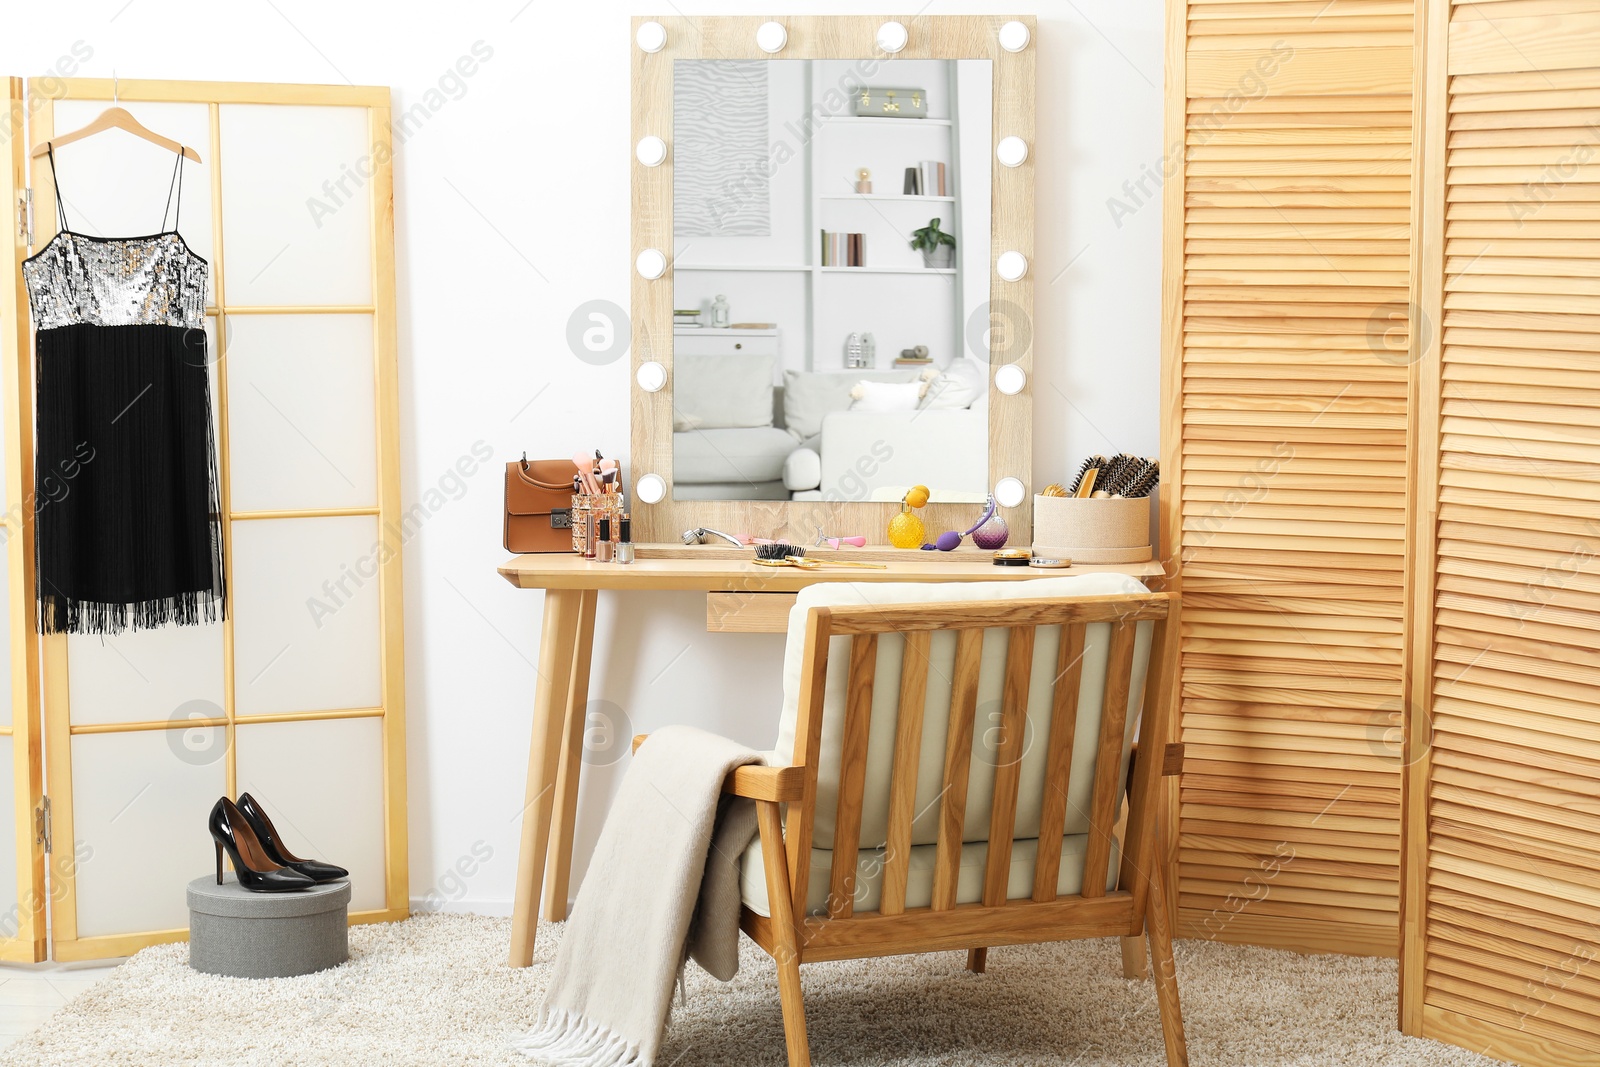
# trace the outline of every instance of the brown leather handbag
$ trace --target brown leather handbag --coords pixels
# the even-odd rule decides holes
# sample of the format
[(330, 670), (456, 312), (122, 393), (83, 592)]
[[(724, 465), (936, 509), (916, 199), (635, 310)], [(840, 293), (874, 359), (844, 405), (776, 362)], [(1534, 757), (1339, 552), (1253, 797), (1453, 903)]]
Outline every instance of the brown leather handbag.
[(571, 507), (574, 467), (570, 459), (529, 461), (525, 456), (506, 465), (504, 543), (505, 550), (515, 553), (569, 552), (573, 550), (571, 528)]

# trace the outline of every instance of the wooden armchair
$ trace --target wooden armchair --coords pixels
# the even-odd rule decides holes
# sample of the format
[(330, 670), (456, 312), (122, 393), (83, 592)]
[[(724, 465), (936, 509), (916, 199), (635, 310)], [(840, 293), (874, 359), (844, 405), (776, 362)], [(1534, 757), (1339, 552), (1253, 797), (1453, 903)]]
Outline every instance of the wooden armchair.
[[(1148, 933), (1169, 1066), (1187, 1064), (1173, 963), (1166, 894), (1154, 831), (1163, 775), (1181, 763), (1181, 749), (1164, 745), (1169, 729), (1167, 687), (1177, 628), (1168, 621), (1177, 600), (1113, 575), (962, 586), (826, 584), (803, 591), (791, 619), (779, 758), (792, 747), (791, 767), (741, 767), (724, 789), (756, 801), (760, 837), (745, 856), (743, 930), (776, 960), (790, 1065), (810, 1064), (799, 966), (810, 962), (967, 948), (969, 970), (984, 971), (987, 947)], [(1134, 758), (1134, 732), (1145, 738), (1145, 758)]]

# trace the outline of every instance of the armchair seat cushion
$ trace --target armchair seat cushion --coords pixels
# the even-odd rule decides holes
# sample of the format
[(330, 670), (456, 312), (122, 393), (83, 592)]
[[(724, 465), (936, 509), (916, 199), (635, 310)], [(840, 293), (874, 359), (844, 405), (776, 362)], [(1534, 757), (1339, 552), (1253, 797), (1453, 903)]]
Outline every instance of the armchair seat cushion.
[[(907, 908), (927, 907), (931, 903), (937, 845), (917, 845), (909, 850), (906, 904)], [(885, 857), (884, 849), (863, 849), (859, 852), (855, 912), (877, 911), (881, 902)], [(759, 915), (770, 916), (760, 839), (755, 840), (741, 856), (741, 894), (744, 905)], [(975, 903), (982, 899), (988, 848), (987, 841), (963, 845), (957, 889), (957, 903)], [(1034, 838), (1013, 842), (1007, 899), (1021, 899), (1031, 897), (1038, 843)], [(1064, 895), (1080, 893), (1087, 834), (1066, 835), (1061, 842), (1061, 864), (1056, 890)], [(826, 914), (833, 852), (829, 849), (812, 848), (806, 914)], [(1107, 889), (1114, 889), (1120, 861), (1119, 843), (1114, 839)]]
[[(803, 589), (790, 613), (783, 686), (783, 703), (773, 762), (780, 766), (791, 762), (798, 724), (805, 620), (810, 607), (1092, 596), (1148, 592), (1137, 580), (1122, 574), (1101, 573), (1006, 582), (938, 583), (820, 583)], [(900, 679), (904, 638), (888, 633), (879, 639), (869, 737), (861, 839), (863, 844), (883, 842), (887, 829), (890, 777), (899, 700), (898, 685), (881, 681)], [(1003, 629), (985, 631), (963, 841), (986, 841), (994, 786), (1007, 635)], [(937, 840), (941, 784), (950, 701), (955, 635), (944, 631), (933, 638), (919, 772), (912, 845), (928, 845)], [(1023, 840), (1038, 835), (1060, 626), (1039, 628), (1028, 698), (1026, 747), (1022, 759), (1015, 833)], [(820, 753), (813, 848), (832, 848), (838, 790), (844, 699), (849, 661), (849, 637), (835, 637), (830, 652)], [(1077, 706), (1076, 735), (1083, 738), (1097, 738), (1105, 689), (1109, 623), (1089, 625)], [(1086, 833), (1094, 773), (1093, 746), (1075, 745), (1068, 787), (1067, 836)], [(1138, 623), (1135, 662), (1119, 771), (1124, 778), (1144, 686), (1151, 624)]]

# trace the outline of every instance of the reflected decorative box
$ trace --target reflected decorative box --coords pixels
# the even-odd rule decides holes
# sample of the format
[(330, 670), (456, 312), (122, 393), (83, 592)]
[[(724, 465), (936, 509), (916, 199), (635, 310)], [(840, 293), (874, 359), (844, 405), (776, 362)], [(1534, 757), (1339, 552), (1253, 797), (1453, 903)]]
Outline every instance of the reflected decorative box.
[(1153, 558), (1150, 532), (1151, 498), (1094, 498), (1034, 496), (1033, 551), (1035, 555), (1071, 559), (1073, 563), (1106, 564), (1144, 562)]
[(864, 86), (857, 89), (852, 96), (852, 114), (857, 117), (925, 118), (928, 114), (927, 95), (923, 89)]

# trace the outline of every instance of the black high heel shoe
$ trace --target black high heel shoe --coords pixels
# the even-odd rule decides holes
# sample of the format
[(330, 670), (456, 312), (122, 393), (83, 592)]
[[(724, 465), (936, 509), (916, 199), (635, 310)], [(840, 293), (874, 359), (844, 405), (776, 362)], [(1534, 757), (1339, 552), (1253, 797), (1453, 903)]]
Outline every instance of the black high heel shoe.
[(297, 871), (318, 883), (348, 878), (349, 872), (342, 867), (315, 860), (302, 859), (289, 852), (265, 811), (248, 792), (239, 796), (238, 807), (262, 844), (267, 854), (274, 862)]
[(307, 889), (316, 884), (312, 878), (272, 859), (249, 823), (234, 804), (223, 796), (215, 804), (209, 816), (208, 827), (215, 844), (217, 884), (223, 884), (222, 854), (225, 848), (231, 858), (239, 885), (246, 890), (261, 892), (277, 892)]

